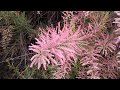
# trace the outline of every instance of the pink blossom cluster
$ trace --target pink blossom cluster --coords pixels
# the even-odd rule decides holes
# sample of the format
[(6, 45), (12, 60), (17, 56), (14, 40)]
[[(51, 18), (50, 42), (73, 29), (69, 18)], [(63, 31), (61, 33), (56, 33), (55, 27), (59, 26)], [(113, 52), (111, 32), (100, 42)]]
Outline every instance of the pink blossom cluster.
[[(36, 39), (36, 43), (29, 46), (29, 50), (32, 50), (35, 54), (31, 59), (31, 63), (30, 67), (37, 66), (39, 70), (40, 69), (43, 68), (46, 70), (49, 65), (52, 65), (55, 69), (53, 72), (53, 78), (57, 79), (68, 78), (69, 78), (69, 73), (71, 72), (73, 64), (74, 64), (79, 60), (81, 65), (81, 69), (78, 74), (77, 78), (84, 79), (93, 79), (110, 78), (114, 79), (117, 78), (118, 73), (117, 72), (118, 63), (114, 54), (117, 48), (116, 42), (115, 39), (117, 35), (118, 37), (119, 30), (115, 31), (111, 34), (107, 34), (101, 31), (99, 27), (100, 23), (98, 22), (97, 21), (93, 11), (64, 11), (63, 14), (64, 25), (62, 30), (59, 22), (58, 25), (56, 28), (51, 27), (47, 27), (46, 30), (42, 31), (42, 33), (38, 35)], [(117, 26), (120, 26), (119, 19), (120, 18), (116, 18), (114, 23), (117, 23)], [(120, 11), (116, 11), (117, 15), (120, 15)], [(78, 59), (78, 57), (79, 56), (82, 58)]]
[[(112, 23), (116, 23), (119, 28), (120, 26), (120, 17), (114, 19), (116, 20)], [(115, 11), (115, 14), (117, 14), (117, 16), (120, 16), (120, 11)]]
[[(35, 54), (31, 59), (32, 63), (31, 63), (30, 67), (33, 67), (33, 65), (38, 65), (38, 69), (42, 68), (42, 67), (46, 70), (48, 66), (48, 65), (52, 64), (51, 65), (55, 67), (56, 66), (60, 66), (57, 68), (62, 67), (59, 69), (58, 68), (56, 73), (60, 72), (62, 72), (58, 70), (65, 70), (64, 72), (66, 72), (69, 70), (64, 69), (64, 66), (66, 66), (66, 63), (70, 64), (75, 62), (78, 54), (80, 53), (80, 50), (78, 44), (79, 46), (79, 42), (78, 41), (82, 39), (79, 35), (79, 31), (73, 32), (71, 28), (66, 25), (65, 25), (61, 31), (60, 26), (60, 25), (59, 23), (57, 28), (52, 28), (48, 27), (47, 30), (48, 31), (44, 31), (39, 35), (38, 36), (40, 37), (36, 38), (35, 38), (37, 42), (36, 43), (35, 45), (33, 44), (32, 43), (30, 47), (29, 45), (29, 50), (31, 50), (36, 53)], [(58, 76), (55, 77), (58, 78)], [(58, 33), (57, 31), (58, 29)]]
[[(114, 19), (116, 21), (112, 22), (116, 24), (118, 29), (116, 30), (119, 31), (120, 27), (120, 11), (114, 11), (114, 13), (119, 17)], [(119, 43), (120, 41), (120, 36), (118, 36), (117, 39), (116, 43)]]
[[(116, 30), (116, 33), (119, 33), (120, 32), (120, 11), (114, 11), (114, 12), (118, 16), (118, 18), (115, 18), (115, 21), (113, 23), (117, 24), (117, 30)], [(118, 62), (118, 69), (120, 69), (120, 59), (119, 58), (120, 58), (120, 51), (118, 51), (118, 53), (117, 53), (117, 59), (119, 60), (117, 62)], [(116, 44), (118, 44), (118, 47), (120, 42), (120, 35), (117, 37)], [(119, 48), (120, 48), (120, 47)]]

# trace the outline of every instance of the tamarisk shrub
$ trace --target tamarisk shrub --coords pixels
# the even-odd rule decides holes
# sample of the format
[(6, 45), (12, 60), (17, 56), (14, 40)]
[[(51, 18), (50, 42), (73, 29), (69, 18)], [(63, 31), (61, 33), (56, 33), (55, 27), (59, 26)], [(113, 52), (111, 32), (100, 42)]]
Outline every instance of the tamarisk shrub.
[[(74, 33), (72, 26), (68, 24), (64, 24), (64, 26), (61, 31), (60, 27), (60, 23), (59, 22), (58, 27), (55, 28), (51, 27), (47, 27), (47, 31), (43, 30), (45, 31), (40, 34), (39, 36), (38, 34), (38, 38), (35, 38), (37, 42), (36, 41), (36, 45), (32, 44), (29, 46), (29, 50), (31, 50), (36, 53), (31, 59), (32, 63), (31, 63), (30, 67), (33, 67), (33, 65), (37, 65), (38, 63), (38, 68), (39, 70), (42, 66), (46, 71), (47, 66), (50, 64), (54, 66), (59, 66), (53, 75), (54, 75), (55, 78), (62, 78), (61, 75), (63, 73), (65, 74), (63, 76), (70, 71), (71, 67), (71, 64), (75, 62), (76, 59), (77, 61), (77, 55), (81, 53), (82, 49), (82, 48), (79, 47), (79, 42), (83, 40), (85, 38), (87, 38), (91, 35), (87, 36), (80, 36), (80, 26)], [(66, 66), (69, 67), (69, 70), (66, 70), (65, 68)], [(62, 70), (62, 73), (61, 71), (59, 70)], [(55, 74), (58, 73), (60, 74)], [(59, 73), (61, 72), (61, 74)]]
[(117, 30), (113, 31), (117, 34), (116, 40), (116, 43), (118, 47), (117, 54), (116, 59), (117, 57), (118, 66), (119, 74), (120, 72), (120, 11), (114, 11), (114, 12), (117, 16), (118, 17), (113, 19), (116, 20), (112, 23), (115, 23), (117, 27), (116, 26)]
[[(41, 34), (40, 33), (36, 39), (36, 44), (31, 44), (31, 46), (29, 46), (29, 50), (32, 50), (35, 54), (31, 59), (31, 63), (30, 67), (37, 66), (40, 70), (42, 67), (45, 71), (47, 69), (48, 65), (52, 65), (55, 69), (53, 72), (53, 78), (56, 79), (62, 79), (69, 78), (69, 74), (71, 71), (73, 63), (74, 64), (78, 61), (77, 56), (81, 57), (80, 61), (81, 67), (81, 69), (78, 74), (77, 78), (82, 79), (107, 79), (109, 78), (114, 79), (118, 78), (118, 64), (117, 60), (116, 55), (117, 46), (116, 39), (119, 35), (119, 30), (112, 31), (114, 32), (110, 34), (109, 34), (102, 31), (101, 28), (103, 24), (100, 23), (104, 21), (99, 21), (98, 23), (98, 18), (102, 17), (99, 15), (98, 16), (96, 11), (65, 11), (63, 12), (63, 16), (64, 24), (62, 29), (59, 22), (58, 25), (56, 28), (51, 27), (47, 27)], [(103, 18), (105, 16), (103, 15), (102, 15)], [(96, 14), (97, 15), (97, 19), (96, 16)]]
[[(35, 46), (33, 43), (30, 47), (29, 45), (29, 50), (31, 50), (36, 53), (35, 54), (31, 59), (32, 63), (31, 63), (30, 67), (33, 67), (33, 65), (37, 65), (38, 63), (38, 68), (39, 70), (42, 66), (46, 71), (47, 66), (50, 64), (54, 66), (59, 65), (59, 66), (64, 65), (64, 64), (70, 62), (68, 63), (73, 63), (76, 59), (77, 58), (76, 55), (79, 54), (80, 50), (78, 46), (79, 42), (78, 42), (81, 38), (80, 39), (78, 29), (76, 32), (72, 32), (72, 28), (71, 30), (70, 27), (67, 28), (66, 24), (61, 31), (60, 28), (60, 23), (57, 28), (53, 28), (48, 27), (47, 29), (48, 30), (43, 32), (37, 37), (39, 38), (35, 38), (37, 42), (36, 42)], [(55, 29), (58, 29), (58, 33), (57, 34), (57, 30)]]

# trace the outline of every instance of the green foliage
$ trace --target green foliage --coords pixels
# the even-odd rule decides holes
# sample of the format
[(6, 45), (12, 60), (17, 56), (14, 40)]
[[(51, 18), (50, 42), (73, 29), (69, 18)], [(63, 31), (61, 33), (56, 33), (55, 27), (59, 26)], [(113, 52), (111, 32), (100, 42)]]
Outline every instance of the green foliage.
[(75, 79), (78, 75), (79, 72), (81, 68), (80, 59), (80, 58), (79, 56), (77, 62), (73, 65), (72, 70), (70, 74), (70, 79)]
[(97, 22), (99, 23), (99, 26), (100, 30), (105, 31), (106, 33), (107, 28), (111, 26), (108, 26), (108, 24), (110, 21), (111, 12), (109, 11), (95, 11), (97, 12), (93, 13)]
[[(26, 17), (24, 12), (22, 13), (17, 12), (19, 11), (0, 11), (0, 29), (2, 30), (0, 30), (2, 34), (2, 41), (1, 39), (2, 45), (2, 50), (3, 48), (1, 56), (4, 56), (1, 59), (1, 60), (4, 64), (6, 61), (7, 63), (8, 61), (8, 65), (4, 66), (0, 66), (7, 68), (4, 70), (10, 69), (11, 70), (12, 70), (11, 76), (12, 74), (14, 77), (19, 75), (21, 69), (15, 66), (18, 64), (22, 65), (23, 68), (27, 67), (25, 66), (27, 62), (29, 59), (30, 58), (26, 55), (29, 55), (29, 52), (27, 48), (30, 43), (31, 39), (35, 37), (36, 33), (35, 34), (35, 30), (33, 30), (31, 24), (30, 26), (29, 22)], [(8, 59), (9, 58), (13, 58), (12, 62), (12, 66), (11, 64), (9, 64)], [(23, 55), (25, 56), (18, 58), (14, 58), (17, 57), (22, 56)], [(6, 77), (7, 75), (7, 74), (6, 72), (6, 76), (3, 77)], [(2, 71), (0, 68), (0, 72)], [(23, 63), (24, 61), (24, 65)], [(3, 71), (5, 72), (7, 71)], [(12, 37), (9, 37), (10, 36)], [(9, 62), (10, 60), (11, 61), (10, 59)]]
[(51, 73), (52, 69), (50, 66), (46, 71), (42, 70), (39, 70), (35, 68), (31, 68), (28, 66), (26, 66), (24, 70), (20, 71), (21, 70), (17, 67), (16, 67), (12, 64), (10, 65), (9, 63), (9, 67), (12, 71), (13, 69), (13, 74), (11, 78), (11, 79), (15, 78), (13, 79), (52, 79), (52, 71)]

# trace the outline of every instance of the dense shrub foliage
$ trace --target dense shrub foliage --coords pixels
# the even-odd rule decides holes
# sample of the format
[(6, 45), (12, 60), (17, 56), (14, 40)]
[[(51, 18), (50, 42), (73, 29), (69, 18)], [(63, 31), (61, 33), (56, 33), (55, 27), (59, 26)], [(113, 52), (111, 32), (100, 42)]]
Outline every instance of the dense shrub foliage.
[(120, 11), (114, 11), (116, 12), (110, 11), (33, 11), (29, 12), (25, 11), (26, 12), (14, 11), (0, 11), (0, 51), (1, 51), (0, 55), (1, 59), (0, 64), (1, 69), (0, 70), (0, 78), (19, 79), (76, 79), (74, 78), (81, 79), (119, 79), (120, 73), (119, 68), (120, 70), (120, 51), (119, 47), (120, 43)]

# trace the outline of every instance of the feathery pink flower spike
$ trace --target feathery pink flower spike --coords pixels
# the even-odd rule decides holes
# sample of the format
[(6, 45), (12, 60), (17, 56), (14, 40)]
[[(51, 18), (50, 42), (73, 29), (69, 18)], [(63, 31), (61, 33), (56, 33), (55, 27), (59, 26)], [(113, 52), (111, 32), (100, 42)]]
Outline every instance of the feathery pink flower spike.
[[(47, 26), (47, 30), (49, 31), (43, 31), (42, 34), (40, 34), (38, 38), (35, 38), (37, 42), (36, 41), (36, 45), (32, 44), (31, 45), (30, 47), (29, 45), (29, 50), (31, 50), (36, 53), (35, 54), (31, 59), (32, 63), (31, 63), (30, 67), (33, 67), (33, 65), (37, 65), (38, 63), (38, 68), (39, 70), (41, 66), (42, 67), (46, 70), (47, 66), (51, 64), (54, 66), (55, 65), (63, 65), (67, 60), (71, 60), (71, 62), (74, 61), (75, 58), (78, 53), (79, 50), (80, 52), (78, 45), (79, 44), (78, 40), (80, 39), (78, 30), (74, 33), (70, 27), (67, 27), (67, 25), (64, 26), (62, 30), (60, 30), (60, 22), (57, 28), (48, 28)], [(58, 32), (57, 34), (57, 30), (58, 28)]]

